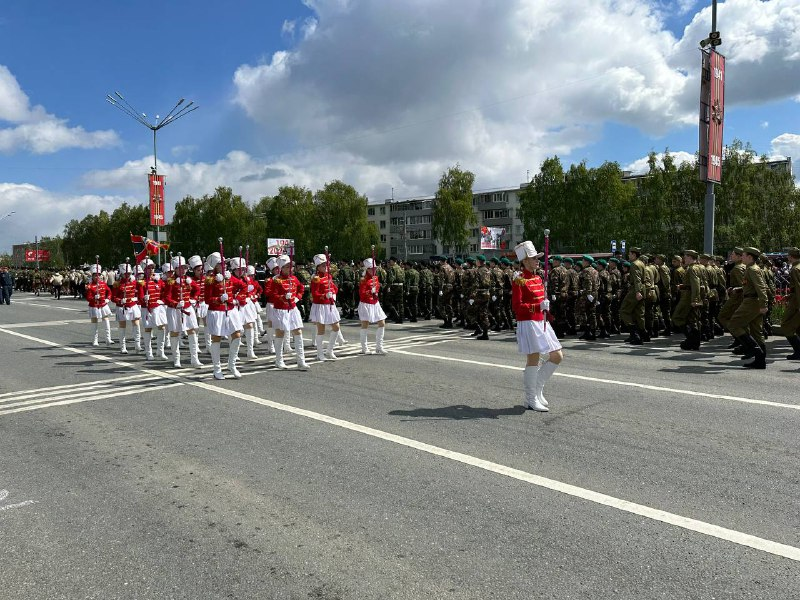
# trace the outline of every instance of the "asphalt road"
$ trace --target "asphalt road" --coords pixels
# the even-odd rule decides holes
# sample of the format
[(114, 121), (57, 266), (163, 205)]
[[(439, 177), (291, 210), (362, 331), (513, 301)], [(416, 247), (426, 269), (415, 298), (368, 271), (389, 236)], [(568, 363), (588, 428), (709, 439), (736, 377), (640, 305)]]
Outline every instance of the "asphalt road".
[(387, 326), (387, 356), (358, 356), (358, 330), (348, 322), (340, 361), (317, 364), (309, 347), (310, 372), (274, 370), (270, 356), (241, 362), (242, 380), (213, 381), (210, 368), (174, 370), (168, 363), (145, 363), (143, 356), (92, 347), (83, 302), (16, 294), (12, 306), (0, 306), (0, 597), (4, 599), (377, 599), (800, 598), (800, 442), (800, 364), (785, 361), (786, 341), (771, 338), (768, 370), (752, 373), (724, 351), (731, 338), (717, 339), (698, 353), (675, 352), (677, 337), (634, 349), (621, 343), (565, 341), (565, 361), (546, 389), (552, 412), (541, 414), (522, 409), (522, 364), (512, 334), (498, 334), (486, 343), (437, 328), (435, 322)]

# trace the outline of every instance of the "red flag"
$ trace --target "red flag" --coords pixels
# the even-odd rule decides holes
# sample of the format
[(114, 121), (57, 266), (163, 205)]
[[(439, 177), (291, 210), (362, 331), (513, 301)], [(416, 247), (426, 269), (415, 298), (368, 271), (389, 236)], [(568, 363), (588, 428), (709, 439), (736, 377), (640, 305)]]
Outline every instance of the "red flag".
[(130, 235), (134, 250), (136, 264), (140, 263), (150, 255), (157, 255), (160, 249), (168, 250), (170, 244), (166, 243), (160, 243), (140, 235), (135, 235), (131, 233)]

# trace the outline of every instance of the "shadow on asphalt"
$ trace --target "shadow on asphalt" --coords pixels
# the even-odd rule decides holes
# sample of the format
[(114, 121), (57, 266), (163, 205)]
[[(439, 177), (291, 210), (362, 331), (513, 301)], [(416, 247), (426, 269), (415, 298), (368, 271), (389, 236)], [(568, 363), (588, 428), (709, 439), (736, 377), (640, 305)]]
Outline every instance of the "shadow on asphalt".
[(483, 407), (473, 407), (466, 405), (452, 405), (454, 406), (431, 408), (422, 408), (411, 410), (398, 410), (390, 411), (388, 414), (392, 416), (402, 416), (419, 418), (438, 419), (464, 420), (477, 419), (497, 419), (502, 416), (513, 416), (525, 414), (526, 409), (521, 405), (499, 409)]

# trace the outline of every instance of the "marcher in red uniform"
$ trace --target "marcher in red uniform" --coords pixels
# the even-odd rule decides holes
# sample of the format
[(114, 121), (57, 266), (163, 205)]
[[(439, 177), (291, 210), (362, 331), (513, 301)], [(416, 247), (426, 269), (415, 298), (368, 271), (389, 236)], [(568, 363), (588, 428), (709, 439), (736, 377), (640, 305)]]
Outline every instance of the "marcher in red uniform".
[(255, 325), (257, 317), (257, 311), (252, 300), (253, 296), (257, 289), (257, 285), (260, 294), (260, 287), (254, 278), (250, 278), (247, 272), (247, 266), (244, 259), (236, 257), (231, 260), (231, 267), (234, 274), (242, 283), (242, 287), (236, 295), (236, 299), (238, 302), (238, 309), (241, 313), (247, 350), (247, 355), (249, 359), (257, 359), (254, 349), (255, 341)]
[(157, 329), (157, 345), (156, 356), (161, 360), (169, 360), (164, 351), (167, 320), (165, 304), (162, 298), (162, 285), (160, 272), (156, 272), (155, 264), (147, 260), (144, 283), (139, 288), (139, 294), (140, 302), (148, 309), (144, 320), (145, 334), (144, 332), (146, 360), (154, 360), (152, 349), (152, 330)]
[(237, 302), (235, 298), (237, 293), (242, 289), (242, 283), (236, 278), (232, 277), (230, 271), (224, 268), (220, 254), (215, 252), (208, 256), (206, 260), (206, 266), (213, 269), (213, 273), (205, 279), (205, 300), (208, 305), (207, 326), (211, 335), (211, 352), (214, 378), (220, 380), (225, 379), (221, 366), (221, 338), (230, 336), (228, 363), (228, 370), (237, 379), (241, 378), (241, 374), (236, 367), (236, 358), (241, 341), (241, 331), (243, 327), (240, 311), (236, 310)]
[[(174, 273), (173, 268), (170, 262), (168, 261), (161, 265), (161, 276), (160, 280), (161, 292), (161, 298), (165, 303), (166, 307), (166, 282), (174, 277)], [(171, 349), (171, 337), (167, 334), (165, 337), (165, 349)]]
[(275, 276), (279, 273), (279, 269), (277, 265), (277, 258), (273, 257), (268, 259), (267, 264), (267, 271), (263, 293), (267, 300), (266, 309), (266, 314), (265, 333), (267, 345), (267, 354), (275, 354), (274, 337), (273, 312), (274, 312), (273, 287), (272, 283)]
[[(512, 305), (517, 321), (517, 333), (518, 351), (528, 357), (524, 373), (525, 407), (542, 412), (548, 412), (548, 403), (543, 394), (543, 388), (563, 358), (562, 347), (551, 326), (547, 326), (545, 312), (549, 310), (549, 301), (546, 297), (542, 278), (536, 273), (539, 268), (539, 258), (542, 254), (537, 252), (532, 242), (526, 241), (515, 246), (515, 252), (523, 267), (523, 271), (512, 283)], [(540, 365), (540, 360), (543, 356), (545, 362)]]
[(371, 258), (363, 260), (364, 271), (359, 286), (359, 303), (357, 311), (361, 325), (360, 335), (361, 347), (361, 354), (370, 354), (368, 343), (368, 328), (371, 323), (377, 323), (377, 329), (375, 339), (375, 353), (383, 356), (387, 353), (383, 345), (386, 315), (379, 302), (380, 283), (376, 273), (376, 269)]
[(198, 323), (198, 327), (203, 324), (204, 332), (204, 350), (209, 353), (211, 340), (207, 327), (206, 316), (207, 318), (208, 307), (205, 301), (205, 283), (206, 272), (203, 259), (198, 255), (194, 255), (189, 258), (188, 262), (192, 279), (198, 284), (198, 288), (195, 307), (195, 312)]
[(167, 307), (167, 324), (172, 340), (172, 347), (173, 367), (181, 368), (179, 336), (185, 331), (188, 335), (191, 364), (194, 368), (198, 368), (203, 366), (198, 357), (199, 348), (197, 333), (198, 324), (194, 308), (199, 292), (199, 286), (192, 278), (187, 276), (188, 267), (184, 257), (178, 255), (171, 260), (175, 276), (166, 282), (165, 291), (165, 300)]
[(247, 268), (247, 273), (249, 280), (254, 284), (254, 289), (251, 293), (251, 300), (256, 310), (256, 319), (254, 329), (255, 333), (254, 340), (256, 346), (262, 343), (260, 336), (264, 334), (265, 330), (263, 319), (264, 309), (261, 305), (261, 297), (263, 293), (263, 286), (256, 280), (256, 270), (254, 265), (250, 264)]
[(137, 352), (142, 351), (140, 323), (141, 313), (138, 301), (138, 283), (134, 280), (131, 265), (127, 263), (119, 264), (120, 279), (114, 283), (115, 287), (112, 291), (112, 299), (117, 306), (117, 318), (120, 330), (121, 354), (128, 354), (126, 343), (126, 330), (128, 321), (133, 324), (135, 347)]
[(100, 320), (104, 325), (107, 346), (112, 345), (110, 322), (112, 313), (108, 305), (111, 294), (111, 290), (105, 282), (101, 280), (101, 270), (99, 265), (92, 266), (92, 281), (86, 286), (85, 293), (89, 307), (88, 312), (94, 331), (92, 346), (99, 346), (99, 336)]
[(274, 307), (273, 314), (273, 324), (276, 330), (276, 360), (275, 364), (277, 368), (286, 369), (287, 367), (283, 359), (284, 351), (284, 339), (286, 332), (290, 332), (294, 339), (297, 358), (297, 366), (299, 370), (308, 370), (308, 366), (305, 361), (304, 344), (302, 335), (303, 327), (302, 317), (296, 305), (303, 297), (304, 287), (296, 277), (290, 273), (291, 260), (289, 256), (283, 255), (278, 258), (277, 264), (280, 269), (280, 274), (272, 280), (272, 291)]
[[(336, 303), (338, 288), (329, 272), (328, 257), (324, 254), (317, 254), (312, 258), (316, 267), (316, 272), (311, 281), (312, 306), (309, 320), (316, 324), (316, 337), (317, 359), (322, 362), (327, 358), (333, 360), (338, 357), (333, 353), (340, 328), (340, 316)], [(330, 325), (331, 329), (327, 351), (324, 350), (324, 337), (326, 325)]]

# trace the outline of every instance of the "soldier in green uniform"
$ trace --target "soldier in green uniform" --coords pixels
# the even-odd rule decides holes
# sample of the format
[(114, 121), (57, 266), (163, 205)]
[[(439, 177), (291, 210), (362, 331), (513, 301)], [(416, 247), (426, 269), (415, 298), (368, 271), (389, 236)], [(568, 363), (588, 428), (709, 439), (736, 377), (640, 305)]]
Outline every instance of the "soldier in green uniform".
[(680, 286), (683, 282), (685, 271), (683, 265), (681, 256), (677, 255), (673, 255), (671, 262), (670, 279), (672, 302), (670, 314), (672, 314), (679, 300), (680, 294)]
[(420, 316), (426, 320), (430, 320), (433, 315), (433, 310), (432, 303), (434, 283), (434, 275), (430, 268), (428, 262), (423, 262), (419, 271), (420, 279), (420, 291), (419, 302)]
[(662, 326), (664, 336), (670, 336), (672, 332), (671, 313), (672, 315), (672, 286), (670, 269), (666, 264), (666, 257), (662, 254), (655, 255), (655, 265), (658, 270), (659, 276), (658, 282), (659, 306), (662, 322), (658, 324)]
[(611, 335), (620, 333), (621, 325), (619, 311), (623, 295), (621, 291), (623, 279), (621, 267), (622, 262), (618, 257), (613, 257), (609, 259), (607, 267), (609, 278), (611, 295), (610, 312), (610, 320), (607, 332)]
[(589, 341), (593, 341), (597, 339), (597, 304), (599, 292), (599, 277), (598, 273), (594, 267), (594, 259), (589, 255), (583, 255), (581, 260), (582, 264), (582, 268), (579, 274), (579, 294), (577, 304), (578, 309), (581, 315), (581, 319), (585, 326), (584, 333), (578, 338)]
[(704, 253), (699, 255), (699, 262), (703, 270), (702, 275), (704, 279), (704, 295), (705, 301), (702, 315), (703, 323), (703, 338), (705, 341), (714, 339), (714, 335), (712, 315), (716, 312), (716, 305), (718, 300), (718, 296), (715, 285), (715, 273), (710, 266), (710, 255)]
[(550, 270), (548, 276), (548, 292), (550, 296), (550, 311), (554, 319), (553, 326), (557, 337), (561, 338), (568, 329), (568, 325), (566, 317), (566, 313), (568, 294), (569, 276), (567, 270), (562, 264), (563, 258), (559, 255), (555, 255), (552, 260), (553, 267)]
[(630, 265), (628, 275), (628, 290), (623, 299), (620, 314), (623, 323), (630, 328), (630, 335), (626, 342), (636, 346), (644, 343), (643, 337), (646, 333), (645, 328), (645, 296), (646, 292), (645, 283), (645, 264), (640, 260), (641, 249), (637, 247), (631, 247), (628, 252)]
[(471, 310), (469, 301), (472, 297), (475, 287), (474, 274), (475, 257), (469, 255), (464, 261), (462, 268), (462, 287), (461, 310), (463, 311), (465, 324), (463, 328), (473, 330), (473, 336), (479, 335), (479, 327), (474, 319), (475, 313)]
[(579, 291), (578, 272), (574, 270), (574, 260), (570, 257), (565, 257), (563, 263), (566, 271), (567, 279), (567, 297), (564, 306), (564, 317), (567, 323), (567, 328), (563, 335), (574, 335), (577, 331), (576, 326), (575, 307)]
[(768, 257), (762, 255), (760, 264), (764, 277), (767, 288), (768, 306), (768, 312), (763, 316), (764, 324), (763, 322), (764, 337), (767, 338), (772, 334), (771, 312), (775, 302), (776, 292), (776, 284), (775, 275), (772, 262)]
[(504, 257), (501, 260), (503, 275), (503, 313), (505, 317), (505, 321), (508, 325), (509, 329), (514, 330), (516, 324), (512, 307), (512, 289), (514, 277), (514, 271), (512, 263), (508, 258)]
[(600, 259), (595, 262), (595, 268), (598, 274), (598, 291), (597, 314), (599, 331), (598, 337), (604, 339), (610, 337), (609, 329), (611, 325), (611, 314), (610, 310), (612, 298), (611, 285), (611, 278), (607, 269), (608, 262), (604, 259)]
[(311, 275), (304, 265), (298, 263), (297, 267), (294, 274), (304, 287), (304, 292), (300, 304), (300, 308), (304, 322), (308, 321), (310, 314), (312, 301), (310, 289)]
[(386, 272), (386, 284), (387, 288), (386, 299), (386, 313), (399, 324), (403, 324), (404, 305), (405, 272), (398, 262), (396, 257), (390, 257), (387, 271)]
[(681, 343), (680, 347), (685, 350), (699, 350), (702, 339), (701, 329), (702, 325), (700, 312), (703, 306), (702, 289), (702, 274), (703, 268), (697, 261), (699, 254), (693, 250), (685, 250), (683, 260), (685, 267), (681, 284), (679, 284), (679, 299), (671, 318), (673, 324), (686, 333), (686, 339)]
[(756, 247), (744, 247), (742, 261), (746, 268), (742, 289), (742, 301), (728, 322), (728, 326), (733, 336), (737, 338), (745, 351), (744, 358), (754, 358), (753, 362), (744, 364), (746, 368), (765, 369), (766, 348), (762, 332), (763, 315), (767, 313), (767, 290), (763, 274), (757, 263), (761, 253)]
[(657, 309), (659, 305), (659, 301), (657, 287), (657, 281), (659, 273), (652, 259), (649, 255), (644, 255), (640, 258), (645, 266), (644, 280), (645, 290), (645, 333), (643, 336), (643, 341), (648, 342), (653, 337), (657, 337)]
[(410, 322), (417, 322), (419, 293), (420, 287), (420, 276), (419, 272), (416, 268), (416, 262), (405, 262), (405, 297), (406, 309)]
[(486, 259), (484, 255), (477, 255), (475, 258), (475, 267), (473, 270), (471, 280), (472, 285), (470, 291), (469, 302), (472, 313), (472, 320), (477, 326), (476, 333), (480, 333), (475, 338), (481, 340), (488, 340), (489, 320), (489, 305), (491, 298), (492, 275), (490, 270), (486, 264)]
[[(730, 331), (729, 321), (740, 305), (742, 300), (742, 289), (746, 267), (742, 261), (743, 249), (740, 247), (736, 247), (729, 253), (729, 258), (727, 280), (727, 300), (721, 308), (718, 316), (718, 320), (724, 328)], [(735, 337), (728, 349), (736, 349), (739, 345), (738, 341)]]
[(489, 315), (490, 320), (493, 324), (493, 331), (499, 332), (506, 328), (505, 315), (503, 309), (503, 296), (504, 292), (503, 285), (503, 272), (500, 266), (500, 260), (496, 257), (492, 257), (488, 264), (491, 276)]
[(800, 360), (800, 249), (793, 247), (788, 252), (788, 259), (791, 263), (788, 280), (788, 288), (789, 294), (786, 300), (786, 309), (781, 324), (781, 332), (787, 339), (794, 350), (793, 354), (787, 356), (787, 360)]
[(337, 296), (342, 308), (342, 317), (352, 319), (355, 315), (354, 290), (356, 279), (356, 274), (353, 268), (346, 262), (342, 262), (339, 270), (337, 283), (339, 290)]
[(440, 327), (447, 329), (453, 328), (453, 319), (454, 315), (452, 302), (453, 302), (454, 285), (453, 285), (455, 277), (453, 267), (445, 260), (440, 263), (438, 271), (441, 284), (441, 288), (438, 293), (438, 308), (444, 322)]

